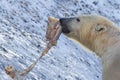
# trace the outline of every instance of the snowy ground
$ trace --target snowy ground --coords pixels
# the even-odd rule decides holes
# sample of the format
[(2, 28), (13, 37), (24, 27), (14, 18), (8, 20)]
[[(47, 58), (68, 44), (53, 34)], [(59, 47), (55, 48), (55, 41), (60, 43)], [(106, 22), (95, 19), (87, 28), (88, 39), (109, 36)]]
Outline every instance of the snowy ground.
[[(117, 24), (120, 25), (120, 1), (118, 0), (0, 0), (0, 80), (12, 80), (5, 74), (4, 67), (10, 65), (14, 65), (16, 70), (21, 70), (29, 66), (39, 56), (45, 47), (46, 46), (45, 35), (47, 20), (48, 16), (53, 16), (59, 18), (63, 17), (76, 16), (82, 14), (99, 14), (105, 16), (113, 21)], [(58, 42), (57, 46), (53, 47), (49, 52), (36, 66), (26, 77), (25, 80), (102, 80), (102, 74), (101, 61), (93, 52), (89, 52), (84, 49), (79, 45), (70, 40), (65, 36), (62, 34)]]

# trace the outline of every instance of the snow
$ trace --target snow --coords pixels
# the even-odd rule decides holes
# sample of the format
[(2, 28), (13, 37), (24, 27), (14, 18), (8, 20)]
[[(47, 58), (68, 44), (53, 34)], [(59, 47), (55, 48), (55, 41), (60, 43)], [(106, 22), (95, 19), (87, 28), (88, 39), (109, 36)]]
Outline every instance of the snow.
[[(9, 76), (5, 74), (4, 67), (10, 65), (14, 65), (15, 67), (18, 71), (24, 69), (34, 62), (42, 52), (46, 45), (45, 36), (47, 21), (48, 16), (53, 16), (59, 18), (64, 17), (77, 16), (83, 14), (97, 14), (102, 15), (110, 19), (116, 23), (116, 24), (120, 25), (120, 15), (119, 17), (120, 11), (119, 12), (120, 7), (120, 3), (119, 0), (0, 0), (0, 80), (12, 80)], [(35, 67), (25, 78), (25, 80), (102, 80), (102, 72), (101, 61), (99, 57), (94, 54), (96, 53), (88, 51), (82, 47), (82, 46), (75, 42), (69, 39), (69, 38), (62, 34), (59, 39), (58, 42), (57, 46), (54, 47), (50, 50), (48, 54), (41, 59)]]

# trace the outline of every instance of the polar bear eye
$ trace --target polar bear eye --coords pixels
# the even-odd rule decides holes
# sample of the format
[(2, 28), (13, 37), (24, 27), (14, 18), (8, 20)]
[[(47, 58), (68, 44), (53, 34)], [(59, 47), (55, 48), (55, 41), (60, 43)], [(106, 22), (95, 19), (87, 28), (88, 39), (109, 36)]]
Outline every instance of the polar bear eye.
[(75, 20), (78, 22), (80, 22), (80, 19), (78, 18)]

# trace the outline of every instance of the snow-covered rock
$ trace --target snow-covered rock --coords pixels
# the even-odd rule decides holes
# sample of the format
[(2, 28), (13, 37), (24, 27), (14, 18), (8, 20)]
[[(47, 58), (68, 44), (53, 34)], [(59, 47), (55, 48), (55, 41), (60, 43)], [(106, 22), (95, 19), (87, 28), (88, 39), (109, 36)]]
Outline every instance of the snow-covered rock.
[[(16, 70), (21, 70), (26, 68), (36, 60), (44, 49), (46, 45), (45, 34), (48, 16), (53, 16), (59, 18), (64, 17), (77, 16), (83, 14), (97, 14), (105, 16), (120, 25), (120, 15), (119, 17), (120, 11), (120, 4), (119, 0), (0, 0), (0, 80), (11, 80), (9, 76), (6, 75), (4, 70), (5, 66), (12, 65), (14, 65)], [(101, 62), (100, 58), (96, 56), (93, 52), (90, 52), (86, 50), (82, 47), (76, 43), (70, 40), (65, 36), (62, 34), (58, 42), (57, 46), (53, 47), (46, 56), (43, 57), (38, 63), (35, 67), (25, 78), (25, 80), (102, 80), (102, 71)]]

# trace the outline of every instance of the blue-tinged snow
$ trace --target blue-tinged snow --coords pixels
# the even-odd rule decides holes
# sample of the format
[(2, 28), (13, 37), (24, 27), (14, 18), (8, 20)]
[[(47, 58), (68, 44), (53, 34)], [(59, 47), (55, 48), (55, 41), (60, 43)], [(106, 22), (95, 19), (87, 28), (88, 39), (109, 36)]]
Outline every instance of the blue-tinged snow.
[[(116, 23), (116, 24), (120, 25), (120, 1), (118, 0), (0, 0), (0, 80), (13, 80), (8, 76), (6, 75), (4, 70), (5, 66), (12, 65), (14, 65), (16, 70), (21, 70), (26, 68), (36, 60), (44, 49), (46, 45), (45, 34), (47, 24), (47, 20), (48, 16), (53, 16), (59, 18), (64, 17), (77, 16), (83, 14), (97, 14), (102, 15), (110, 19)], [(25, 80), (102, 80), (102, 69), (101, 62), (100, 58), (95, 55), (95, 53), (86, 50), (77, 43), (74, 42), (69, 39), (65, 35), (61, 34), (60, 39), (59, 38), (57, 46), (53, 47), (46, 56), (43, 57), (38, 63), (35, 67), (25, 78)]]

